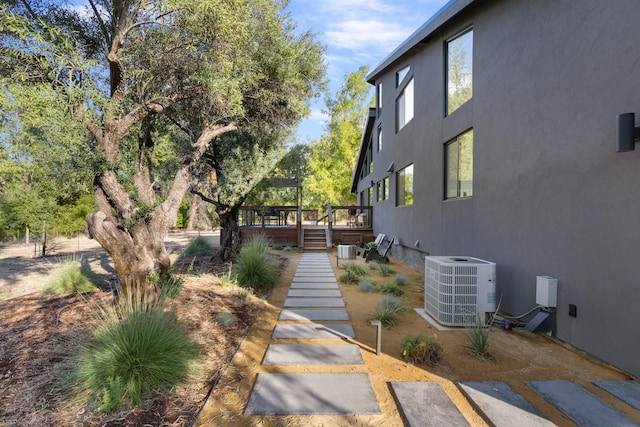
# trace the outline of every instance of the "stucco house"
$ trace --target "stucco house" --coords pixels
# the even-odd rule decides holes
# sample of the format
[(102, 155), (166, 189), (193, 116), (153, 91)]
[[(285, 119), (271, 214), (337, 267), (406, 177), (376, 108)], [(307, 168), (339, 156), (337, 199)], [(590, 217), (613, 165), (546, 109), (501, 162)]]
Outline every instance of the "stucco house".
[(390, 255), (424, 270), (425, 255), (464, 255), (497, 263), (497, 290), (503, 310), (517, 315), (536, 305), (536, 276), (550, 276), (558, 279), (557, 305), (553, 333), (560, 339), (635, 376), (640, 376), (640, 151), (617, 152), (617, 140), (620, 135), (638, 134), (633, 128), (618, 129), (617, 116), (624, 113), (640, 113), (640, 3), (636, 0), (452, 0), (370, 72), (367, 78), (376, 91), (376, 106), (368, 115), (352, 187), (361, 204), (373, 206), (373, 232), (396, 237)]

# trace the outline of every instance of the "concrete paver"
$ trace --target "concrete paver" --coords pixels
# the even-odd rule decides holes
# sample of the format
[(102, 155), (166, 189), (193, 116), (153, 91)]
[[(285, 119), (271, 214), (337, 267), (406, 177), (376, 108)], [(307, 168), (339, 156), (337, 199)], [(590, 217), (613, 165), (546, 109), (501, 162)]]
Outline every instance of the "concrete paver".
[(296, 282), (292, 283), (290, 288), (293, 289), (339, 289), (339, 287), (337, 283), (315, 283), (311, 282), (307, 283), (294, 283)]
[(293, 289), (288, 292), (287, 296), (290, 297), (341, 297), (341, 292), (338, 290), (325, 290), (319, 289), (321, 290), (313, 289)]
[(310, 308), (317, 307), (315, 308), (345, 307), (344, 299), (339, 298), (287, 298), (284, 303), (284, 308)]
[(281, 324), (276, 326), (272, 335), (272, 339), (342, 339), (355, 338), (355, 334), (353, 328), (350, 324), (317, 324)]
[(381, 413), (369, 376), (363, 373), (340, 373), (336, 374), (328, 373), (275, 373), (273, 374), (259, 374), (245, 410), (245, 415), (307, 415), (312, 414), (323, 415), (344, 414), (375, 415)]
[(300, 366), (315, 365), (319, 366), (326, 365), (363, 365), (364, 363), (359, 345), (354, 344), (270, 344), (263, 361), (263, 365), (296, 365)]
[(399, 406), (399, 408), (408, 426), (413, 427), (421, 427), (462, 426), (468, 426), (470, 425), (438, 383), (434, 382), (390, 382), (391, 388)]
[(279, 317), (279, 320), (284, 321), (346, 321), (350, 320), (347, 310), (335, 309), (325, 310), (319, 309), (315, 309), (303, 310), (305, 309), (291, 310), (282, 310)]
[(593, 381), (594, 384), (631, 406), (640, 411), (640, 383), (631, 380), (625, 381), (621, 381)]
[(633, 420), (576, 383), (571, 381), (561, 380), (563, 381), (525, 381), (525, 383), (577, 424), (580, 426), (639, 426), (639, 424)]
[(554, 424), (546, 419), (524, 398), (507, 384), (503, 382), (493, 381), (485, 381), (481, 382), (466, 382), (460, 383), (463, 390), (467, 395), (485, 415), (496, 427), (510, 427), (515, 425), (532, 427), (539, 426), (554, 426)]

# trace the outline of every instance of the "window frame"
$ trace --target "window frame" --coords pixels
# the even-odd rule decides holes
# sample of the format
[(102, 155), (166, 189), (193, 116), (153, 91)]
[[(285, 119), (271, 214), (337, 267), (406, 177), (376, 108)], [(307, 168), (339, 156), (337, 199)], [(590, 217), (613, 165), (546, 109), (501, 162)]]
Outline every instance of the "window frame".
[[(414, 197), (415, 193), (414, 188), (414, 164), (412, 163), (403, 168), (396, 172), (396, 207), (405, 206), (410, 206), (414, 204)], [(407, 176), (410, 176), (410, 191), (407, 191)], [(407, 200), (407, 194), (411, 195), (410, 196), (410, 200)], [(410, 174), (407, 173), (410, 168)]]
[(414, 76), (411, 76), (401, 90), (396, 99), (396, 132), (400, 131), (409, 123), (413, 120), (415, 113), (415, 91)]
[[(473, 98), (473, 35), (474, 29), (473, 25), (469, 25), (449, 38), (445, 40), (444, 47), (444, 77), (444, 94), (444, 113), (445, 117), (453, 113)], [(450, 109), (451, 104), (451, 98), (459, 91), (452, 92), (450, 88), (450, 73), (450, 44), (469, 34), (471, 35), (470, 60), (468, 64), (470, 69), (470, 73), (469, 93), (467, 98), (453, 109)]]
[[(474, 137), (473, 128), (470, 128), (443, 144), (444, 150), (444, 200), (452, 200), (473, 197), (473, 159)], [(468, 150), (467, 154), (470, 158), (469, 163), (470, 167), (470, 171), (462, 171), (464, 164), (460, 159), (465, 153), (461, 154), (464, 149)], [(470, 185), (463, 185), (464, 180), (462, 175), (470, 175), (470, 180), (466, 180)], [(453, 157), (449, 151), (455, 147), (455, 165), (452, 161)], [(461, 147), (463, 143), (465, 144), (470, 143), (468, 148)], [(469, 140), (463, 140), (467, 135), (471, 136)], [(456, 174), (451, 174), (453, 168)], [(463, 187), (468, 187), (467, 193)]]

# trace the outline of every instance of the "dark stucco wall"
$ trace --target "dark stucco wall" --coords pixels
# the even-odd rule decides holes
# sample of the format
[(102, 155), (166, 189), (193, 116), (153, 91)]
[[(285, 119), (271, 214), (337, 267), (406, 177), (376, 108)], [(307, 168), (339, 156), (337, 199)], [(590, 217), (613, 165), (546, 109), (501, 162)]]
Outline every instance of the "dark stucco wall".
[[(424, 253), (410, 250), (418, 240), (420, 250), (435, 255), (468, 255), (495, 261), (498, 267), (498, 293), (502, 295), (502, 309), (519, 314), (535, 305), (536, 275), (549, 275), (559, 279), (557, 337), (640, 377), (640, 144), (635, 152), (615, 153), (616, 114), (634, 111), (640, 119), (640, 2), (633, 0), (606, 2), (599, 0), (498, 0), (489, 2), (475, 2), (432, 33), (427, 41), (376, 76), (375, 83), (383, 82), (383, 110), (375, 125), (382, 125), (385, 138), (382, 152), (374, 154), (374, 172), (359, 183), (359, 190), (391, 174), (390, 200), (374, 203), (374, 231), (398, 237), (400, 245), (393, 248), (393, 254), (423, 269)], [(444, 117), (444, 40), (469, 25), (473, 25), (473, 99), (448, 117)], [(443, 143), (471, 127), (474, 131), (474, 178), (473, 197), (443, 201)], [(408, 64), (415, 79), (415, 117), (402, 131), (395, 133), (395, 72)], [(385, 171), (392, 161), (397, 170), (413, 162), (415, 202), (412, 206), (395, 207), (395, 175)], [(569, 317), (569, 304), (577, 305), (577, 317)]]

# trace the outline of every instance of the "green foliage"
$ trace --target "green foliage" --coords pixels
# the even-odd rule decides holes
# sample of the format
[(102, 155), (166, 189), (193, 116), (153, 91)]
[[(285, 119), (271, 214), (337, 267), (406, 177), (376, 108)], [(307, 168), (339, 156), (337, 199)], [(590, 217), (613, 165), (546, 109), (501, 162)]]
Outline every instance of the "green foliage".
[(359, 282), (362, 278), (360, 275), (354, 273), (349, 270), (347, 270), (342, 273), (341, 273), (339, 277), (339, 281), (342, 283), (349, 283), (354, 284)]
[(380, 270), (380, 265), (378, 262), (374, 261), (369, 261), (367, 264), (371, 270)]
[(366, 272), (364, 268), (360, 265), (354, 262), (348, 262), (346, 266), (347, 271), (350, 271), (352, 274), (360, 276), (365, 276)]
[(442, 356), (443, 352), (442, 346), (436, 341), (436, 335), (429, 337), (419, 333), (416, 335), (407, 334), (404, 339), (401, 345), (401, 354), (406, 361), (416, 364), (425, 364), (432, 366), (439, 362)]
[(104, 411), (113, 411), (123, 403), (141, 404), (145, 396), (151, 391), (164, 390), (185, 383), (188, 374), (192, 371), (199, 352), (198, 346), (189, 336), (186, 330), (171, 311), (166, 311), (161, 299), (154, 301), (150, 296), (137, 294), (127, 298), (121, 298), (119, 306), (102, 307), (101, 318), (92, 336), (82, 343), (70, 376), (73, 393), (80, 397), (96, 399)]
[(158, 289), (161, 296), (167, 297), (173, 299), (177, 298), (181, 293), (184, 283), (184, 278), (172, 272), (166, 273), (168, 274), (154, 273), (149, 274), (148, 279), (150, 284), (155, 285), (156, 289)]
[(227, 273), (221, 276), (219, 276), (219, 286), (224, 287), (236, 286), (238, 283), (237, 284), (237, 279), (232, 267), (230, 265), (230, 267)]
[(180, 256), (182, 258), (210, 256), (213, 250), (213, 247), (205, 237), (198, 236), (191, 240), (191, 241)]
[(362, 134), (362, 120), (366, 115), (370, 102), (370, 89), (366, 81), (368, 67), (362, 66), (359, 70), (346, 76), (342, 86), (333, 98), (326, 101), (328, 114), (331, 118), (327, 128), (327, 133), (319, 140), (311, 142), (312, 153), (309, 162), (311, 174), (305, 181), (306, 194), (313, 202), (313, 206), (319, 207), (329, 203), (336, 205), (348, 205), (356, 203), (355, 196), (350, 192), (352, 172), (355, 168)]
[(237, 322), (237, 319), (233, 314), (225, 312), (221, 312), (216, 314), (216, 321), (222, 326), (226, 327), (230, 327), (234, 326)]
[(275, 272), (275, 265), (273, 260), (269, 254), (269, 243), (262, 237), (255, 237), (244, 245), (240, 252), (236, 266), (236, 279), (239, 285), (245, 287), (262, 290), (270, 290), (277, 282), (277, 276)]
[(272, 245), (272, 248), (275, 250), (281, 250), (285, 247), (283, 245), (279, 243), (276, 243)]
[(489, 316), (486, 323), (484, 322), (479, 313), (468, 313), (467, 319), (471, 319), (464, 325), (467, 331), (468, 344), (464, 347), (471, 350), (473, 354), (481, 356), (488, 356), (489, 340), (492, 327), (501, 304), (502, 298), (501, 298), (497, 306), (496, 311)]
[(387, 295), (400, 296), (404, 294), (404, 291), (398, 287), (395, 283), (386, 282), (378, 285), (378, 290), (383, 294)]
[(406, 284), (407, 283), (407, 279), (406, 277), (401, 275), (398, 275), (394, 277), (394, 283), (397, 285), (402, 286)]
[(379, 268), (383, 276), (388, 276), (395, 273), (395, 272), (393, 269), (393, 268), (386, 264), (379, 264)]
[(360, 280), (358, 283), (358, 288), (363, 291), (366, 292), (370, 293), (374, 293), (378, 290), (377, 289), (373, 284), (366, 280)]
[(53, 275), (46, 287), (44, 295), (60, 295), (72, 293), (81, 293), (93, 291), (98, 289), (94, 282), (94, 274), (82, 264), (81, 260), (71, 259), (64, 261), (59, 268)]
[(285, 246), (283, 250), (286, 252), (291, 252), (293, 251), (293, 247), (291, 246)]
[(244, 289), (235, 293), (234, 296), (239, 299), (243, 301), (245, 301), (248, 297), (250, 294), (249, 290)]
[(376, 308), (376, 310), (373, 315), (375, 320), (379, 320), (384, 327), (390, 327), (395, 325), (395, 319), (397, 315), (406, 310), (406, 307), (402, 306), (398, 299), (390, 295), (386, 295), (381, 297)]

